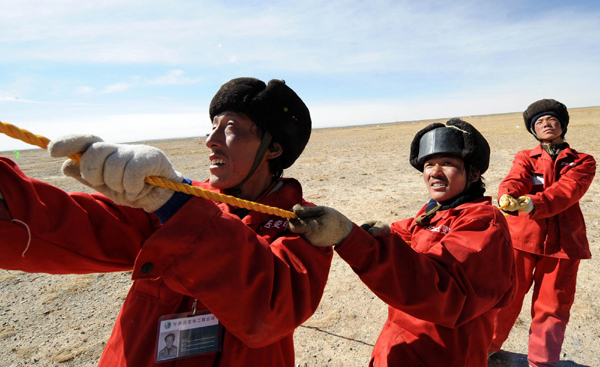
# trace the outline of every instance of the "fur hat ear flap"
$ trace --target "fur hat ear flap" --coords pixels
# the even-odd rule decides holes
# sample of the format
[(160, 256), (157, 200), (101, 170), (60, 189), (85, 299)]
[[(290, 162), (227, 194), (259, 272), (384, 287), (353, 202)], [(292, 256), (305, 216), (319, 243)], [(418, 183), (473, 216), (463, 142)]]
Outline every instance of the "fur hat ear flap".
[(476, 128), (470, 124), (458, 118), (453, 118), (446, 123), (447, 126), (455, 127), (463, 131), (464, 144), (463, 159), (472, 166), (479, 169), (481, 175), (488, 170), (491, 151), (488, 142)]

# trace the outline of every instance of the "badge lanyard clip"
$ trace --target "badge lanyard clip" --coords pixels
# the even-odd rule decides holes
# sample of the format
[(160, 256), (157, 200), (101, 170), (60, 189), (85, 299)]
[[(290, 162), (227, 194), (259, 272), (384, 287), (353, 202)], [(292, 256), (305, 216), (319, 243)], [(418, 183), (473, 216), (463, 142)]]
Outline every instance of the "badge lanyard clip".
[(197, 307), (197, 303), (198, 299), (195, 299), (193, 303), (191, 312), (191, 316), (195, 316), (196, 315)]

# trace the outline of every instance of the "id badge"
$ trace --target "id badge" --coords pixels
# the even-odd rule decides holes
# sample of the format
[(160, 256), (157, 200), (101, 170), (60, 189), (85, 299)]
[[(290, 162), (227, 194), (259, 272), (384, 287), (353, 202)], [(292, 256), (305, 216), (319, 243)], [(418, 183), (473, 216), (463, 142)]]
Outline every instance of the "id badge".
[(159, 325), (156, 346), (155, 362), (159, 363), (196, 356), (209, 353), (221, 352), (221, 341), (222, 327), (217, 318), (207, 310), (195, 313), (189, 312), (162, 316), (159, 320)]

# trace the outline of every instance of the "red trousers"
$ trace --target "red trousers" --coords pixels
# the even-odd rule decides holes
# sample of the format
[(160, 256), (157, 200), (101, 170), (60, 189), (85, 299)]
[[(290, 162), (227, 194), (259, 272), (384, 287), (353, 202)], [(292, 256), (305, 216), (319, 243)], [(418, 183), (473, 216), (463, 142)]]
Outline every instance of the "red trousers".
[(576, 289), (576, 278), (579, 266), (580, 260), (561, 259), (528, 253), (514, 249), (514, 256), (517, 273), (517, 284), (518, 290), (512, 303), (498, 312), (495, 323), (495, 331), (489, 351), (498, 351), (507, 338), (521, 310), (524, 297), (534, 283), (531, 312), (532, 320), (529, 332), (528, 363), (532, 366), (537, 367), (552, 366), (551, 363), (559, 360), (566, 327), (570, 316), (570, 309), (573, 303)]

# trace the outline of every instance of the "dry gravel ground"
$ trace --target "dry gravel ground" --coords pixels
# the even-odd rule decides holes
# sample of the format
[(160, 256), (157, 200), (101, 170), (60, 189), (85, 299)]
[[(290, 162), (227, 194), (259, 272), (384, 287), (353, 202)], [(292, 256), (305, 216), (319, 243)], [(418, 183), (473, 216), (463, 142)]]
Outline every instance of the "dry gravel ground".
[[(96, 366), (117, 314), (131, 283), (129, 273), (54, 276), (43, 274), (29, 274), (0, 270), (0, 366)], [(416, 122), (315, 130), (304, 154), (285, 174), (297, 178), (303, 183), (306, 198), (315, 203), (335, 207), (356, 222), (377, 218), (389, 222), (413, 216), (428, 198), (420, 174), (408, 164), (409, 145), (415, 132), (433, 121)], [(363, 285), (345, 262), (335, 256), (324, 296), (316, 314), (297, 330), (295, 337), (297, 366), (366, 366), (372, 349), (387, 314), (387, 307)], [(600, 230), (600, 189), (597, 179), (582, 200), (581, 206), (587, 223), (588, 234), (594, 259), (582, 262), (579, 274), (577, 295), (558, 366), (600, 366), (600, 304), (596, 291), (600, 289), (599, 264)], [(537, 143), (524, 129), (520, 113), (496, 115), (463, 117), (478, 128), (488, 139), (492, 148), (491, 169), (484, 175), (489, 195), (496, 197), (498, 184), (507, 173), (517, 150), (531, 148)], [(207, 179), (208, 149), (195, 138), (147, 142), (164, 150), (179, 171), (190, 177), (201, 180)], [(600, 108), (571, 109), (571, 121), (567, 138), (574, 148), (600, 158), (598, 135)], [(28, 175), (70, 191), (87, 191), (78, 183), (62, 176), (59, 170), (61, 162), (50, 158), (41, 150), (21, 151), (17, 162)], [(526, 366), (527, 340), (529, 321), (529, 300), (524, 308), (502, 352), (490, 358), (490, 367)], [(11, 151), (2, 154), (16, 159)]]

